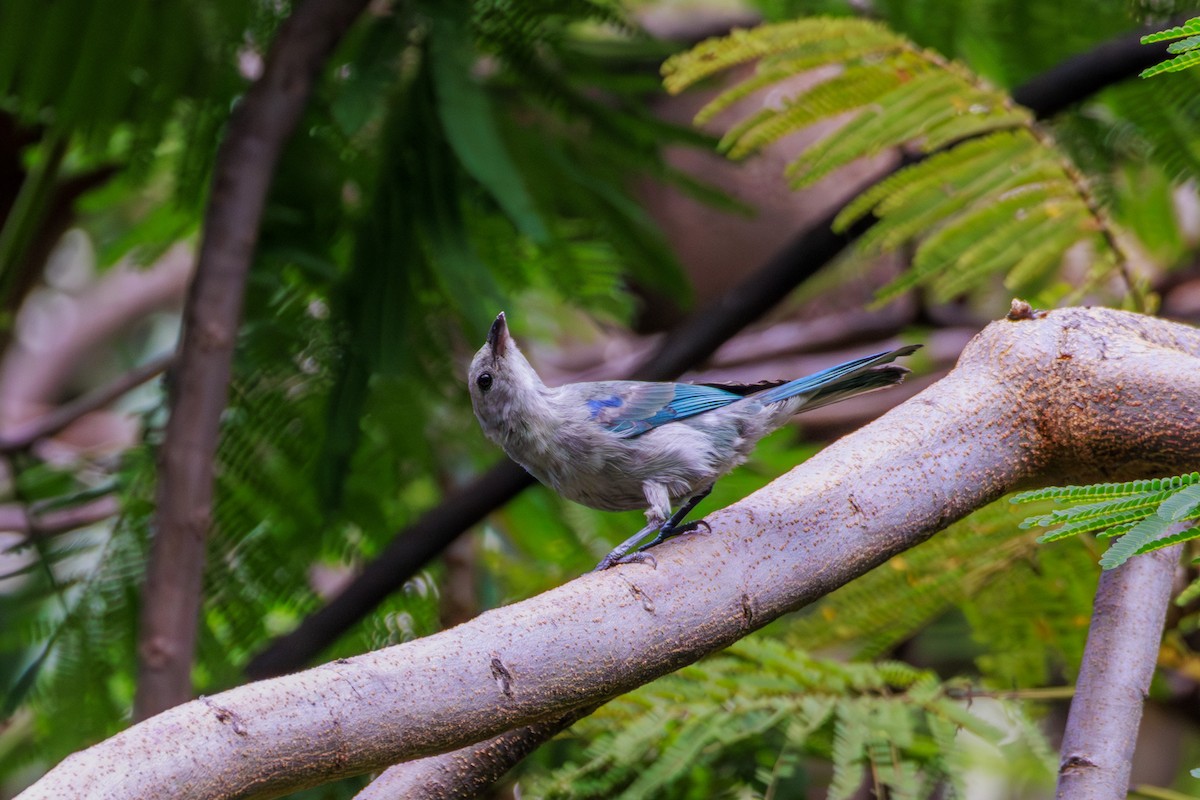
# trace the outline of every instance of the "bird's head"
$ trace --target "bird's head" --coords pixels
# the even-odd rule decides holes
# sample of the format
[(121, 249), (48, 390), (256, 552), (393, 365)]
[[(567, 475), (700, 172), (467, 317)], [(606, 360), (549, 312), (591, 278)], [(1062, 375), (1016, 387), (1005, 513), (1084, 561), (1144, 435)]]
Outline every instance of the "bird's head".
[(473, 408), (486, 434), (494, 441), (501, 443), (517, 428), (527, 421), (530, 414), (534, 413), (545, 387), (510, 335), (504, 313), (500, 312), (492, 325), (485, 343), (475, 355), (470, 366), (468, 378)]

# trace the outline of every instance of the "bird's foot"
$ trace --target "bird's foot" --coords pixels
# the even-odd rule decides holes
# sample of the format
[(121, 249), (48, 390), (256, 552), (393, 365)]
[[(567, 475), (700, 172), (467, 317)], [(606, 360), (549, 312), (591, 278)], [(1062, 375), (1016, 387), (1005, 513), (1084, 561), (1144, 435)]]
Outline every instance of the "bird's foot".
[(631, 555), (637, 555), (637, 551), (641, 549), (637, 546), (642, 540), (660, 527), (652, 524), (646, 526), (616, 547), (602, 559), (593, 571), (602, 571), (624, 561), (631, 550), (636, 551)]
[[(711, 526), (704, 520), (698, 520), (679, 525), (672, 525), (669, 519), (659, 527), (647, 526), (617, 547), (602, 559), (593, 571), (602, 571), (618, 564), (637, 563), (649, 563), (651, 567), (656, 569), (657, 565), (656, 559), (645, 551), (670, 538), (692, 532), (702, 527), (711, 533)], [(657, 535), (649, 542), (639, 547), (638, 543), (653, 531), (657, 531)]]
[(669, 521), (660, 528), (656, 537), (648, 543), (638, 548), (637, 552), (644, 551), (657, 545), (670, 538), (696, 531), (702, 527), (708, 532), (711, 532), (711, 526), (704, 520), (696, 520), (684, 524), (672, 526)]

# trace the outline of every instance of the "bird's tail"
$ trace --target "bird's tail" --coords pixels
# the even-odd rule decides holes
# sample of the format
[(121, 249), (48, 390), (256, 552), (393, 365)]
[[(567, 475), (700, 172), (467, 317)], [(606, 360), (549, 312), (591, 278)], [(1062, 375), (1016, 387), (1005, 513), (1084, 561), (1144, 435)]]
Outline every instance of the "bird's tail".
[(910, 370), (905, 367), (889, 363), (897, 358), (909, 355), (921, 348), (920, 344), (906, 346), (892, 351), (879, 353), (835, 366), (809, 376), (803, 377), (757, 393), (752, 397), (765, 404), (778, 402), (802, 395), (809, 395), (802, 407), (807, 410), (826, 405), (857, 395), (898, 384)]

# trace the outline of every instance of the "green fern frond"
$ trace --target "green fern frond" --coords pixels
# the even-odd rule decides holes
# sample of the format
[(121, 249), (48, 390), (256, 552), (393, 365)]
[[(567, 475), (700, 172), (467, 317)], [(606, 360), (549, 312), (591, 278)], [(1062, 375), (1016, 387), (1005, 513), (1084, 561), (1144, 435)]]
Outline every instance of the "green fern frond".
[(1200, 46), (1200, 36), (1189, 36), (1188, 38), (1171, 44), (1167, 49), (1169, 53), (1175, 54), (1182, 53)]
[(828, 792), (829, 800), (845, 800), (856, 793), (864, 778), (865, 750), (871, 733), (869, 716), (863, 706), (856, 704), (843, 708), (835, 720), (831, 753), (833, 773)]
[(1179, 54), (1174, 58), (1161, 62), (1142, 71), (1140, 77), (1147, 78), (1164, 73), (1182, 71), (1200, 62), (1200, 18), (1194, 18), (1181, 25), (1141, 37), (1141, 44), (1148, 44), (1177, 39), (1183, 39), (1168, 46), (1168, 53)]
[(1184, 37), (1188, 37), (1200, 34), (1200, 17), (1187, 20), (1183, 25), (1170, 28), (1143, 36), (1139, 41), (1143, 44), (1149, 44)]
[(736, 124), (722, 137), (719, 146), (731, 159), (742, 159), (783, 137), (816, 122), (876, 101), (899, 84), (899, 78), (894, 74), (883, 72), (872, 66), (850, 66), (841, 74), (821, 83), (798, 97), (790, 98), (782, 103), (780, 108), (764, 109)]
[[(823, 40), (810, 43), (802, 55), (764, 59), (759, 65), (754, 76), (746, 79), (723, 91), (696, 113), (696, 124), (704, 124), (712, 120), (716, 115), (759, 90), (793, 77), (807, 70), (826, 65), (837, 59), (843, 61), (853, 61), (876, 58), (897, 47), (881, 48), (877, 42), (867, 41), (849, 43), (839, 40)], [(808, 90), (803, 96), (806, 104), (814, 103), (821, 96), (822, 90), (820, 86)], [(856, 87), (855, 80), (841, 82), (847, 91), (852, 90), (862, 95), (866, 87)], [(787, 105), (796, 105), (795, 98), (788, 98)]]
[(1197, 538), (1200, 534), (1194, 526), (1168, 534), (1169, 527), (1200, 518), (1200, 472), (1185, 475), (1115, 484), (1099, 484), (1088, 486), (1051, 487), (1018, 494), (1011, 499), (1014, 504), (1050, 499), (1058, 502), (1087, 501), (1080, 505), (1026, 518), (1021, 527), (1060, 527), (1041, 536), (1039, 542), (1050, 542), (1085, 533), (1116, 540), (1102, 557), (1099, 564), (1106, 570), (1119, 566), (1133, 556)]
[(1122, 483), (1103, 483), (1080, 486), (1050, 487), (1018, 493), (1010, 499), (1011, 503), (1017, 504), (1048, 500), (1062, 501), (1097, 498), (1102, 499), (1175, 489), (1200, 484), (1200, 471), (1187, 474), (1165, 478), (1143, 479)]
[(1173, 496), (1177, 490), (1169, 489), (1164, 491), (1143, 493), (1132, 497), (1122, 496), (1094, 503), (1088, 503), (1068, 508), (1055, 509), (1045, 514), (1029, 518), (1021, 524), (1021, 528), (1035, 527), (1046, 527), (1057, 524), (1105, 517), (1120, 512), (1139, 510), (1151, 507), (1158, 507), (1165, 500)]
[(662, 66), (665, 88), (672, 93), (677, 93), (698, 82), (737, 65), (764, 58), (782, 59), (801, 57), (811, 45), (822, 49), (827, 63), (841, 62), (851, 57), (862, 57), (895, 48), (902, 39), (881, 25), (855, 18), (821, 18), (800, 20), (750, 29), (735, 29), (728, 36), (706, 40), (690, 50), (667, 59)]
[(1166, 61), (1148, 68), (1139, 73), (1140, 77), (1147, 78), (1166, 73), (1177, 72), (1193, 67), (1200, 62), (1200, 50), (1192, 49)]
[(1025, 169), (1033, 154), (1032, 139), (1025, 131), (1007, 131), (965, 142), (956, 148), (936, 153), (929, 158), (872, 186), (848, 203), (835, 219), (834, 229), (842, 232), (871, 211), (890, 216), (895, 224), (904, 218), (898, 216), (915, 205), (935, 203), (940, 216), (927, 217), (927, 226), (949, 215), (945, 208), (948, 195), (961, 204), (969, 204), (1004, 184), (1004, 179)]
[[(849, 798), (869, 773), (876, 787), (890, 796), (920, 797), (923, 778), (927, 787), (935, 782), (960, 783), (965, 766), (962, 742), (953, 733), (962, 726), (978, 734), (993, 747), (1009, 753), (1043, 749), (1031, 724), (1017, 738), (976, 717), (957, 696), (962, 685), (941, 682), (933, 672), (894, 663), (879, 666), (817, 659), (762, 635), (741, 640), (726, 651), (617, 699), (574, 727), (572, 734), (589, 743), (579, 756), (563, 758), (555, 773), (533, 778), (531, 796), (636, 798), (711, 794), (713, 782), (759, 797), (788, 769), (804, 769), (800, 754), (829, 760), (833, 770), (828, 796)], [(747, 768), (747, 752), (781, 753), (774, 765)]]
[[(1085, 241), (1094, 248), (1096, 268), (1110, 273), (1120, 261), (1111, 222), (1101, 214), (1089, 186), (1027, 110), (965, 68), (871, 21), (817, 18), (740, 31), (724, 39), (710, 40), (664, 63), (665, 84), (672, 93), (733, 66), (758, 59), (758, 73), (722, 91), (696, 118), (700, 123), (769, 86), (786, 97), (748, 115), (729, 129), (720, 146), (731, 158), (742, 158), (810, 125), (851, 115), (787, 164), (785, 173), (794, 188), (810, 185), (852, 162), (904, 144), (931, 156), (926, 162), (904, 168), (851, 203), (834, 224), (841, 231), (871, 212), (878, 219), (858, 245), (864, 252), (880, 252), (917, 240), (912, 270), (878, 292), (881, 303), (919, 285), (931, 285), (937, 298), (945, 299), (975, 287), (991, 274), (1006, 274), (1006, 284), (1041, 293), (1053, 284), (1050, 278), (1068, 250)], [(837, 72), (793, 90), (783, 82), (795, 74), (820, 68)]]
[(1031, 123), (1031, 114), (1023, 107), (1013, 106), (991, 109), (975, 105), (968, 114), (957, 108), (956, 113), (943, 119), (939, 124), (925, 131), (921, 143), (921, 150), (926, 153), (935, 152), (972, 138), (1004, 130), (1014, 130), (1028, 127)]
[(1168, 521), (1177, 521), (1191, 517), (1200, 509), (1200, 485), (1192, 485), (1175, 492), (1168, 498), (1164, 500), (1158, 510), (1158, 515)]
[(809, 148), (787, 167), (785, 174), (791, 179), (794, 189), (810, 185), (831, 172), (862, 157), (874, 155), (886, 149), (917, 138), (929, 132), (948, 115), (957, 113), (946, 105), (945, 98), (961, 88), (960, 80), (953, 74), (938, 70), (926, 70), (918, 73), (909, 79), (898, 84), (897, 88), (836, 132)]
[[(1089, 232), (1094, 237), (1098, 235), (1095, 230), (1095, 219), (1083, 207), (1074, 207), (1058, 218), (1050, 217), (1040, 226), (1031, 231), (1028, 240), (1023, 242), (1025, 252), (1019, 255), (1004, 280), (1004, 286), (1019, 296), (1032, 296), (1041, 293), (1054, 274), (1053, 267), (1061, 261), (1064, 253), (1077, 244), (1088, 241)], [(1093, 267), (1099, 270), (1098, 278), (1109, 273), (1114, 265), (1111, 255), (1102, 244), (1093, 261)]]
[[(966, 771), (961, 748), (955, 745), (959, 730), (957, 725), (941, 717), (929, 714), (927, 720), (934, 746), (946, 755), (945, 763), (930, 771), (928, 783), (934, 786), (943, 785), (948, 798), (965, 798), (963, 775)], [(934, 796), (932, 791), (925, 796)]]
[(1106, 529), (1135, 524), (1146, 517), (1146, 511), (1138, 509), (1121, 513), (1115, 513), (1094, 519), (1065, 524), (1061, 528), (1045, 533), (1038, 537), (1038, 543), (1050, 543), (1073, 536), (1091, 533), (1098, 533), (1102, 536)]
[(1148, 542), (1138, 549), (1135, 554), (1140, 554), (1168, 547), (1177, 544), (1200, 538), (1200, 527), (1192, 527), (1185, 530)]
[[(966, 209), (931, 233), (920, 245), (914, 255), (912, 265), (906, 273), (880, 291), (880, 300), (885, 300), (919, 284), (934, 281), (940, 288), (940, 280), (962, 279), (964, 273), (972, 273), (977, 263), (991, 264), (997, 249), (1002, 250), (1016, 242), (1026, 242), (1031, 231), (1041, 227), (1048, 220), (1055, 221), (1066, 215), (1062, 203), (1069, 203), (1069, 183), (1047, 181), (1022, 184), (989, 203)], [(947, 272), (953, 264), (957, 273)]]
[(1163, 536), (1170, 522), (1158, 516), (1147, 516), (1115, 540), (1114, 544), (1105, 552), (1100, 561), (1101, 566), (1107, 570), (1119, 566), (1147, 546)]

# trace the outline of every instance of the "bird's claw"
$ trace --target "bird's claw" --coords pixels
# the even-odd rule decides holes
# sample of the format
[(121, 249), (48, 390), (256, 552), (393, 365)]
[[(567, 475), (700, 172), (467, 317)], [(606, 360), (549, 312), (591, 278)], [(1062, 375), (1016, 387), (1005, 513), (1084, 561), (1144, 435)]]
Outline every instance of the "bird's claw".
[(652, 569), (657, 569), (657, 561), (651, 554), (640, 551), (636, 551), (625, 555), (618, 559), (615, 563), (620, 564), (635, 564), (633, 563), (649, 564)]
[(712, 530), (710, 524), (705, 520), (698, 520), (689, 522), (669, 530), (663, 538), (667, 538), (696, 531), (702, 526), (710, 534)]
[(593, 571), (600, 572), (618, 564), (641, 563), (649, 563), (653, 569), (657, 568), (656, 559), (645, 551), (661, 543), (669, 538), (692, 532), (702, 527), (709, 533), (712, 529), (706, 520), (697, 520), (676, 526), (663, 525), (653, 540), (641, 546), (636, 546), (636, 542), (647, 533), (644, 530), (612, 551), (602, 559)]
[(652, 555), (639, 551), (624, 554), (614, 551), (605, 556), (592, 571), (599, 572), (620, 564), (649, 563), (653, 569), (657, 569), (657, 561)]

